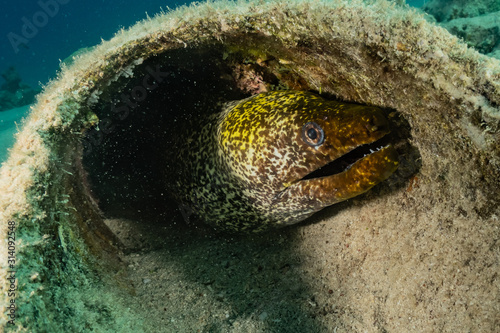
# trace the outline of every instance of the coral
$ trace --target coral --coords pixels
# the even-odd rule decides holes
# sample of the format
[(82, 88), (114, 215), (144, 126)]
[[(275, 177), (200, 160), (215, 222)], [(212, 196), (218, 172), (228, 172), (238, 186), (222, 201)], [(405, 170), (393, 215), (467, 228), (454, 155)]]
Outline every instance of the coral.
[(239, 64), (235, 66), (234, 77), (237, 83), (237, 88), (246, 93), (255, 94), (267, 91), (267, 89), (261, 73), (256, 72), (253, 68), (251, 64)]

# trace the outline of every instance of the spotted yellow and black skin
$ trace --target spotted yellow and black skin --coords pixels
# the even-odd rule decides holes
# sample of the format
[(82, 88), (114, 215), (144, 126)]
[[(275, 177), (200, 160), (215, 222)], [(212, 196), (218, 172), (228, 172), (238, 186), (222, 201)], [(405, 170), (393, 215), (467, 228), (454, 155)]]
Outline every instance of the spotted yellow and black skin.
[(342, 172), (317, 178), (310, 178), (306, 176), (360, 146), (377, 141), (390, 132), (388, 122), (379, 108), (331, 101), (309, 92), (301, 91), (276, 91), (259, 94), (243, 100), (226, 104), (222, 111), (204, 122), (197, 128), (193, 127), (167, 165), (168, 171), (167, 187), (175, 199), (179, 202), (186, 217), (195, 215), (201, 220), (223, 230), (255, 232), (296, 223), (303, 220), (323, 208), (363, 193), (390, 176), (398, 167), (398, 155), (390, 144), (356, 161)]

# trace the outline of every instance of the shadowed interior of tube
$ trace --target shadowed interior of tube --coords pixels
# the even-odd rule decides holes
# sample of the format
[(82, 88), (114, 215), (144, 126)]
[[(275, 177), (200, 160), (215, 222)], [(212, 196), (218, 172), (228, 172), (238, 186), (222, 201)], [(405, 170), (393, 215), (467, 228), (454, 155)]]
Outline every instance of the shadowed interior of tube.
[[(274, 89), (308, 89), (301, 85), (301, 78), (272, 63), (260, 64), (249, 62), (244, 56), (230, 55), (235, 59), (228, 59), (223, 51), (215, 48), (175, 50), (147, 59), (111, 83), (99, 96), (99, 100), (93, 107), (93, 112), (99, 117), (99, 124), (87, 131), (83, 141), (83, 165), (87, 175), (88, 191), (106, 217), (147, 219), (152, 221), (182, 220), (181, 212), (165, 191), (162, 174), (165, 167), (165, 153), (178, 150), (171, 139), (172, 135), (180, 135), (191, 129), (185, 125), (202, 115), (220, 111), (222, 103), (241, 99), (259, 92), (263, 84)], [(332, 163), (306, 177), (310, 178), (341, 171), (351, 163), (360, 158), (359, 152), (366, 153), (363, 146), (340, 159), (340, 163)], [(399, 129), (397, 134), (392, 133), (390, 141), (394, 144), (396, 140), (404, 143), (409, 136), (409, 125), (396, 124)], [(400, 153), (409, 147), (399, 146)], [(177, 212), (178, 216), (172, 216), (172, 212)], [(278, 67), (281, 73), (275, 74)], [(410, 169), (409, 174), (416, 172)]]
[(230, 69), (221, 62), (223, 56), (216, 51), (198, 52), (194, 50), (182, 49), (149, 59), (133, 69), (133, 76), (122, 77), (100, 95), (100, 99), (93, 110), (99, 119), (99, 124), (87, 132), (83, 144), (83, 163), (87, 172), (90, 189), (100, 208), (107, 216), (128, 218), (144, 216), (161, 218), (168, 211), (172, 211), (173, 206), (163, 188), (161, 176), (166, 151), (177, 149), (169, 139), (171, 132), (210, 110), (217, 110), (223, 102), (240, 99), (249, 96), (236, 88)]

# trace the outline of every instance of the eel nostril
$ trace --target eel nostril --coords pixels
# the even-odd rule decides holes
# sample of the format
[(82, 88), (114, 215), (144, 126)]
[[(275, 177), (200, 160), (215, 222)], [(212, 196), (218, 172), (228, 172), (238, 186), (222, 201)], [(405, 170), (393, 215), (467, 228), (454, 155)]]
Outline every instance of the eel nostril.
[(387, 131), (388, 129), (388, 124), (389, 126), (387, 119), (382, 115), (374, 114), (367, 123), (366, 127), (370, 132), (383, 131)]

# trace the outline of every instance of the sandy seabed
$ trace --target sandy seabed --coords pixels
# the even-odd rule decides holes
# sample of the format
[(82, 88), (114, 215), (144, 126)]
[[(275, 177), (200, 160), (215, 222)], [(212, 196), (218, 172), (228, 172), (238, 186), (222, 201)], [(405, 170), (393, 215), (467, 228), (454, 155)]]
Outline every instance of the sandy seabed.
[[(218, 235), (206, 230), (185, 225), (180, 212), (171, 219), (177, 223), (161, 227), (156, 222), (110, 219), (105, 222), (118, 236), (124, 245), (124, 260), (128, 264), (127, 273), (136, 293), (134, 297), (139, 313), (144, 313), (148, 331), (180, 332), (494, 332), (499, 326), (498, 292), (498, 257), (489, 251), (499, 237), (492, 237), (491, 243), (484, 243), (483, 235), (494, 233), (498, 236), (498, 223), (496, 219), (474, 223), (474, 218), (467, 218), (458, 198), (452, 198), (439, 209), (432, 209), (433, 198), (426, 200), (428, 207), (416, 203), (419, 196), (428, 195), (420, 189), (419, 178), (414, 178), (410, 186), (391, 194), (384, 193), (384, 189), (377, 188), (361, 197), (331, 207), (317, 214), (305, 223), (259, 236), (238, 236)], [(447, 212), (446, 204), (456, 207)]]

